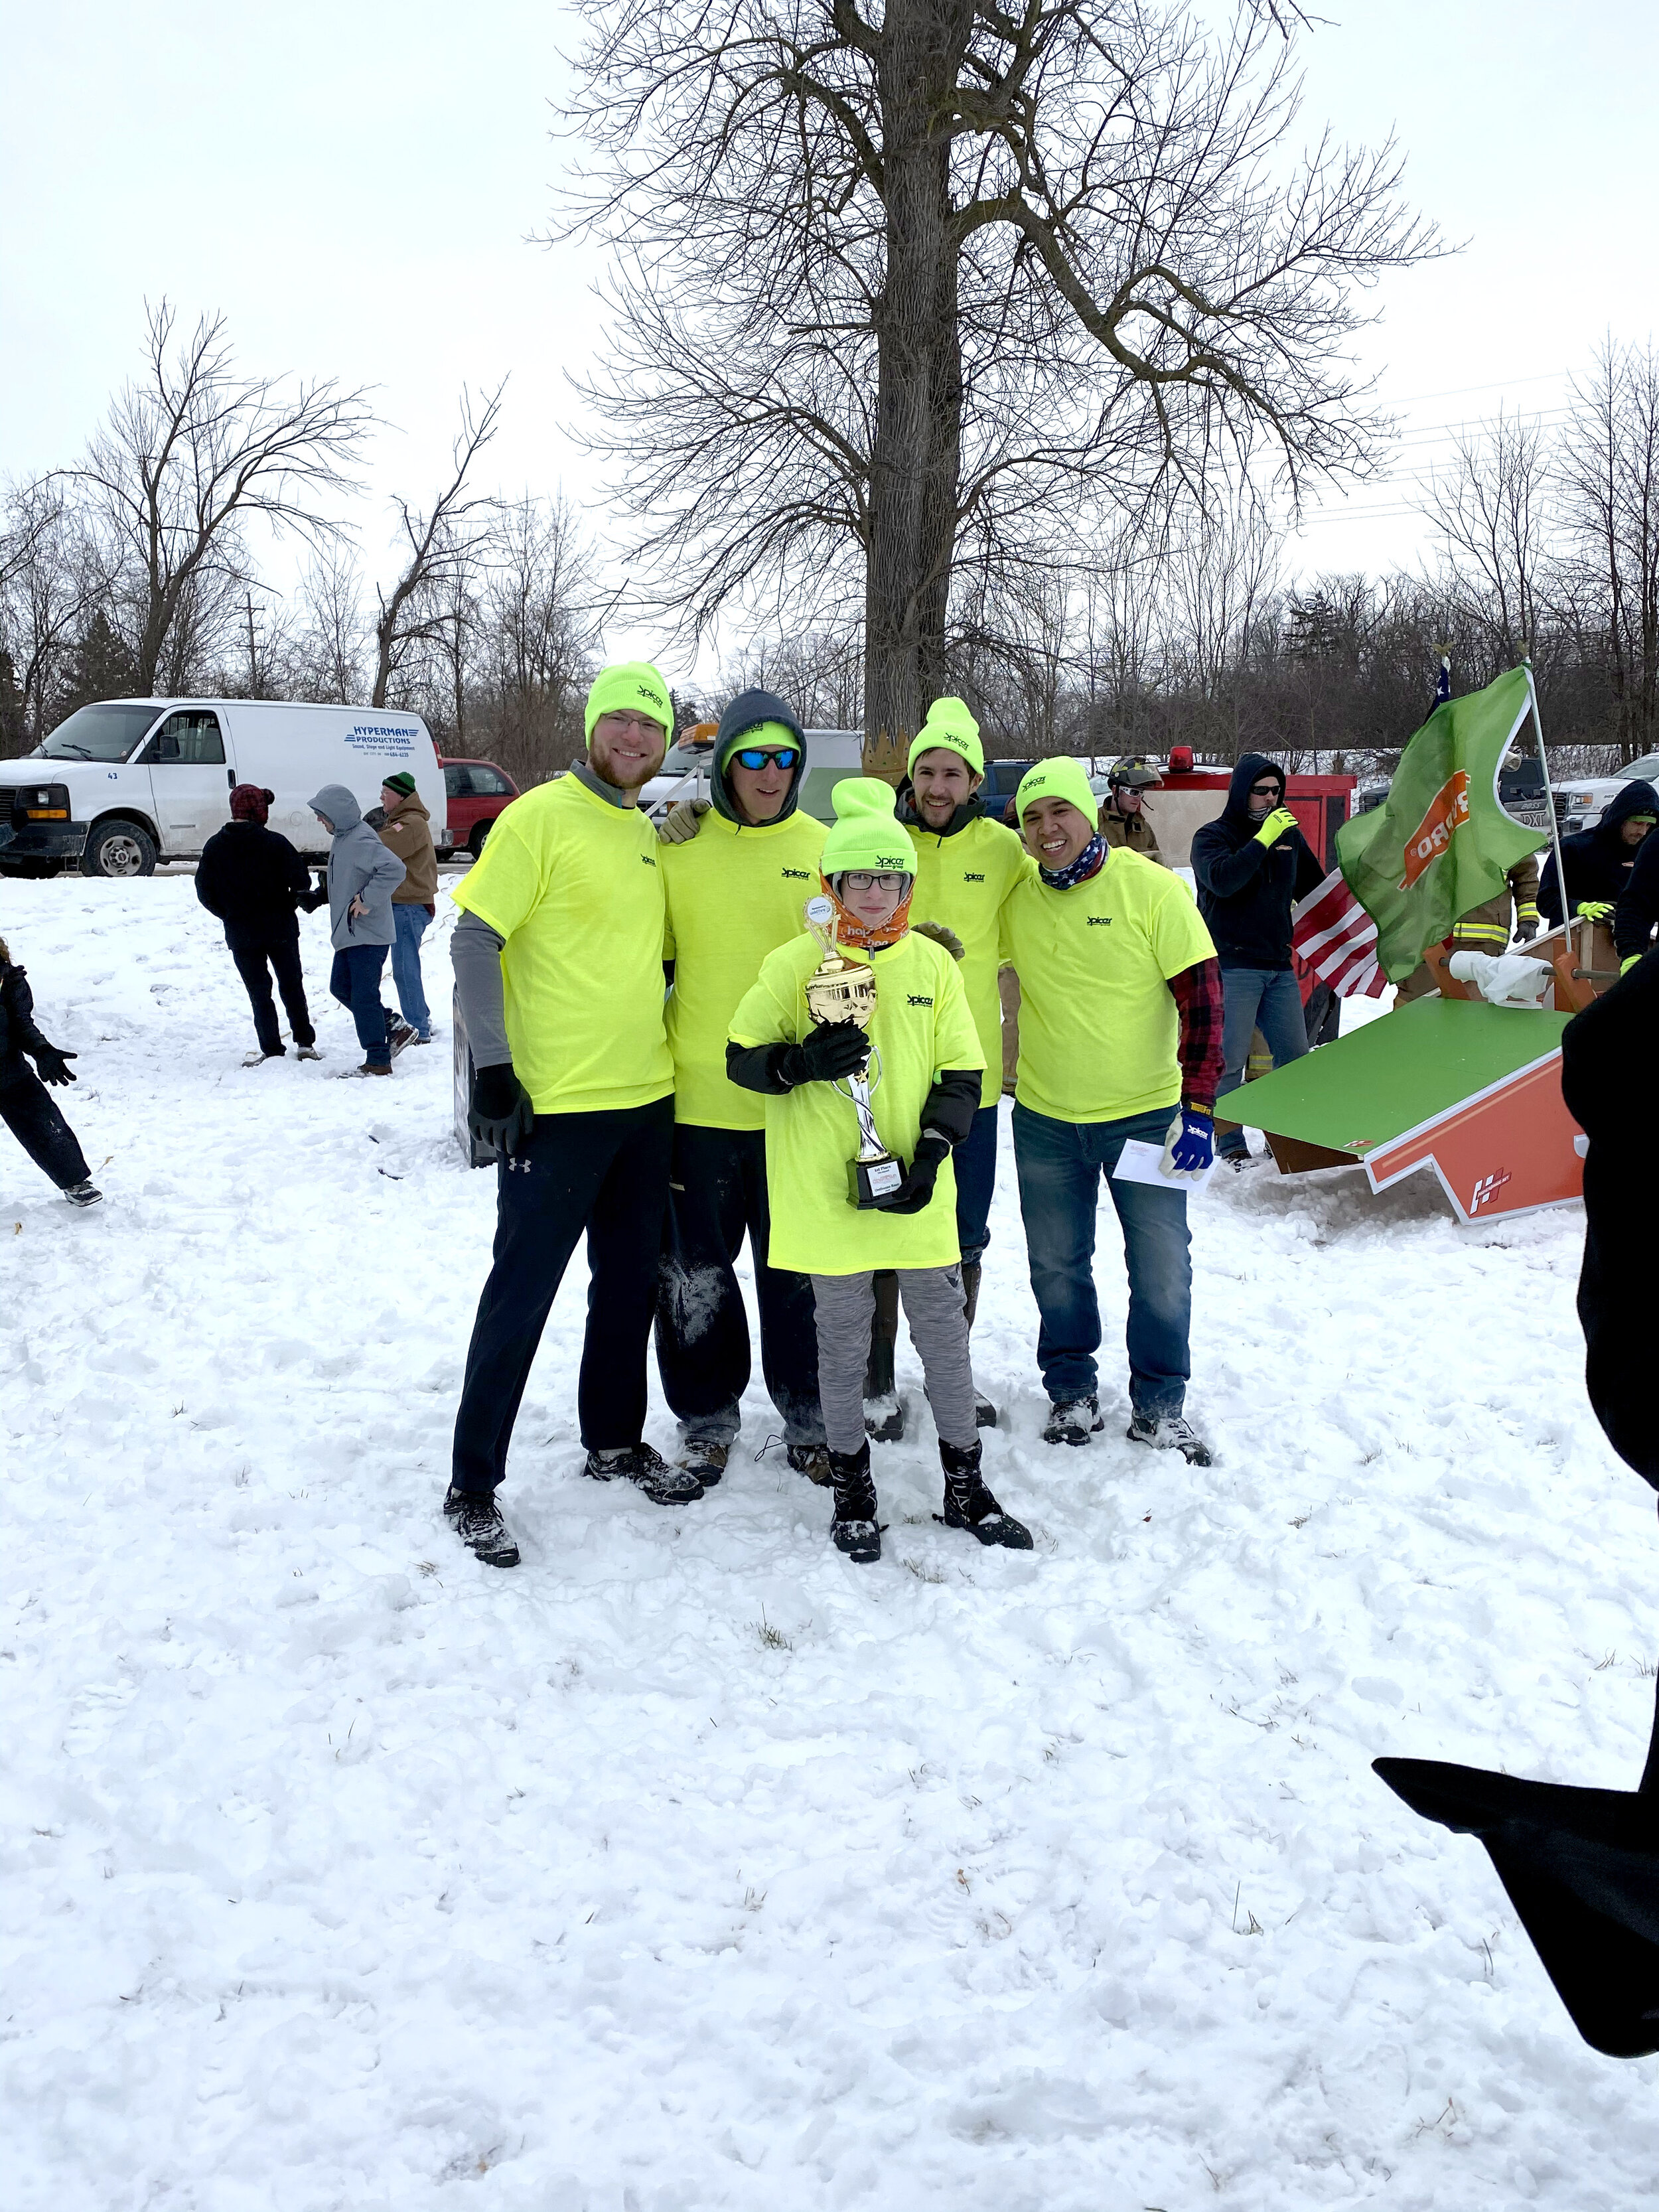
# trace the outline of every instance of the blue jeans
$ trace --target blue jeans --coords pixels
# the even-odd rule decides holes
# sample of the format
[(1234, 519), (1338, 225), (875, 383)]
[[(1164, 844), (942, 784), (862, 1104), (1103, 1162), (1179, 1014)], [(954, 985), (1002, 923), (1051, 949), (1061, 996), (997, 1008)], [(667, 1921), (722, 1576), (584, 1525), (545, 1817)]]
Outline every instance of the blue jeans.
[[(1299, 987), (1291, 969), (1231, 967), (1222, 969), (1224, 993), (1224, 1073), (1218, 1089), (1217, 1111), (1221, 1115), (1221, 1100), (1243, 1084), (1254, 1030), (1260, 1027), (1277, 1068), (1306, 1054), (1309, 1049), (1304, 1011)], [(1247, 1154), (1248, 1147), (1242, 1128), (1219, 1138), (1217, 1148), (1221, 1156), (1236, 1158)]]
[(337, 951), (330, 977), (331, 995), (351, 1012), (368, 1065), (391, 1066), (386, 1013), (380, 998), (380, 980), (387, 947), (365, 945)]
[(392, 977), (403, 1017), (423, 1041), (429, 1036), (431, 1017), (423, 990), (420, 958), (420, 944), (430, 918), (422, 904), (393, 902), (392, 910), (396, 935), (392, 950)]
[(966, 1265), (977, 1264), (988, 1241), (988, 1217), (995, 1185), (998, 1133), (997, 1105), (994, 1103), (977, 1109), (968, 1136), (954, 1152), (953, 1165), (957, 1194), (957, 1226), (962, 1262)]
[(1121, 1228), (1128, 1285), (1127, 1339), (1132, 1407), (1152, 1417), (1180, 1413), (1189, 1375), (1190, 1260), (1185, 1191), (1109, 1179), (1127, 1138), (1163, 1146), (1176, 1108), (1107, 1122), (1072, 1124), (1039, 1115), (1016, 1103), (1012, 1116), (1013, 1139), (1031, 1282), (1041, 1317), (1037, 1358), (1048, 1397), (1056, 1403), (1095, 1395), (1102, 1330), (1093, 1269), (1100, 1178), (1104, 1176)]

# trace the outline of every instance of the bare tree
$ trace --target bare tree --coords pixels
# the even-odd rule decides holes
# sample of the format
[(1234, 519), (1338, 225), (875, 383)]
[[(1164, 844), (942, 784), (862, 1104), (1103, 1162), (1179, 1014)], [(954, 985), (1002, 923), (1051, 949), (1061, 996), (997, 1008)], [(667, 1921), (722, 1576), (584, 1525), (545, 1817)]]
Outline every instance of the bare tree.
[(362, 607), (362, 585), (355, 553), (340, 541), (319, 547), (300, 585), (301, 614), (292, 653), (292, 680), (301, 696), (325, 702), (348, 704), (362, 698), (368, 687), (364, 671), (367, 632)]
[(1565, 525), (1577, 556), (1571, 597), (1582, 623), (1587, 609), (1609, 672), (1616, 738), (1626, 760), (1653, 749), (1659, 741), (1659, 362), (1651, 343), (1639, 349), (1616, 347), (1610, 339), (1603, 345), (1584, 386), (1577, 386), (1560, 459)]
[(1448, 564), (1449, 595), (1486, 635), (1500, 665), (1510, 665), (1533, 652), (1540, 633), (1550, 554), (1553, 455), (1540, 422), (1500, 413), (1495, 420), (1457, 438), (1453, 463), (1432, 474), (1422, 509), (1439, 532)]
[(61, 487), (48, 483), (20, 487), (7, 500), (3, 532), (0, 531), (0, 649), (9, 661), (15, 696), (10, 703), (7, 738), (17, 750), (28, 750), (47, 733), (50, 708), (70, 655), (94, 608), (108, 602), (112, 580), (103, 551), (82, 515), (65, 501)]
[(1433, 234), (1401, 209), (1397, 154), (1320, 144), (1300, 162), (1282, 158), (1300, 96), (1279, 29), (1246, 0), (1218, 38), (1166, 0), (888, 0), (878, 17), (850, 0), (582, 0), (588, 33), (572, 118), (599, 151), (576, 222), (612, 243), (623, 264), (606, 373), (592, 386), (623, 498), (648, 522), (649, 601), (706, 630), (735, 595), (765, 596), (780, 617), (864, 605), (867, 730), (908, 732), (945, 672), (952, 571), (977, 554), (1003, 563), (1035, 540), (1045, 555), (1082, 503), (1143, 512), (1176, 486), (1203, 500), (1218, 467), (1246, 472), (1264, 448), (1287, 480), (1367, 470), (1377, 433), (1346, 364), (1357, 287), (1436, 250)]
[(362, 390), (343, 391), (333, 380), (248, 379), (236, 374), (223, 316), (204, 317), (174, 349), (175, 312), (166, 300), (148, 313), (145, 368), (113, 400), (106, 425), (92, 438), (84, 463), (64, 475), (88, 489), (118, 556), (132, 609), (132, 643), (140, 692), (154, 690), (170, 651), (175, 666), (182, 659), (173, 635), (179, 623), (198, 629), (218, 588), (247, 582), (244, 526), (257, 516), (277, 533), (291, 528), (314, 544), (337, 527), (320, 510), (320, 497), (354, 487), (348, 471), (374, 418)]
[(390, 592), (379, 591), (379, 616), (374, 627), (376, 665), (370, 703), (378, 708), (386, 706), (392, 683), (411, 654), (422, 647), (451, 651), (459, 600), (495, 530), (498, 503), (493, 497), (468, 492), (466, 481), (475, 460), (496, 434), (506, 380), (476, 408), (467, 389), (461, 393), (459, 429), (452, 445), (452, 471), (447, 483), (425, 510), (413, 507), (401, 496), (396, 501), (407, 559)]
[(521, 781), (537, 781), (578, 756), (581, 748), (580, 707), (598, 650), (599, 595), (592, 558), (582, 543), (575, 514), (562, 495), (544, 501), (527, 495), (502, 507), (489, 575), (483, 592), (481, 659), (495, 756)]

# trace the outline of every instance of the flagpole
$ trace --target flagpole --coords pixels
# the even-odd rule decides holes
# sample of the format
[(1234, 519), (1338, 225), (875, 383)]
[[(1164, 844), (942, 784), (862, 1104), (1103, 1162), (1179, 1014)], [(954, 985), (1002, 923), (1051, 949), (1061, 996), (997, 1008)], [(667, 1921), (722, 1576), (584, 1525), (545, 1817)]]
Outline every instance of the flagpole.
[(1559, 819), (1550, 775), (1535, 684), (1529, 655), (1522, 660), (1527, 673), (1529, 697), (1537, 738), (1540, 760), (1543, 774), (1551, 839), (1557, 872), (1558, 893), (1562, 908), (1565, 940), (1570, 951), (1577, 951), (1572, 934), (1573, 915), (1569, 903)]

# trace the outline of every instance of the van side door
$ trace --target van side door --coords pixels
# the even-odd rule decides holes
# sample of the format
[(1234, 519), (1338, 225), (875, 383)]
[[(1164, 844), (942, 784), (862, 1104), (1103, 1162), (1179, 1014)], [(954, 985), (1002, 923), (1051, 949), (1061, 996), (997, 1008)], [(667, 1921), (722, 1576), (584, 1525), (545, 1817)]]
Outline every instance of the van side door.
[(228, 795), (234, 773), (228, 767), (223, 732), (217, 715), (210, 708), (194, 708), (173, 711), (149, 739), (141, 759), (149, 773), (155, 816), (161, 832), (163, 857), (198, 856), (209, 837), (229, 820)]

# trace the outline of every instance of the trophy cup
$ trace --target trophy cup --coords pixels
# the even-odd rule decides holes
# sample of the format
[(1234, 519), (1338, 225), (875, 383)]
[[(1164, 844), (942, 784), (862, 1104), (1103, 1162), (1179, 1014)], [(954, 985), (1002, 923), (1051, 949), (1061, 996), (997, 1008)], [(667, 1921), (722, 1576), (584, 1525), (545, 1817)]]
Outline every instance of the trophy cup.
[[(866, 1030), (876, 1008), (875, 975), (867, 962), (848, 959), (836, 950), (837, 926), (835, 906), (826, 896), (809, 899), (804, 909), (807, 928), (824, 954), (824, 959), (804, 985), (808, 1010), (815, 1024), (854, 1024)], [(853, 1103), (860, 1132), (859, 1154), (848, 1163), (848, 1202), (860, 1208), (881, 1208), (898, 1194), (904, 1178), (903, 1164), (886, 1151), (875, 1128), (871, 1093), (880, 1079), (879, 1060), (872, 1048), (876, 1068), (835, 1083), (830, 1086)]]

